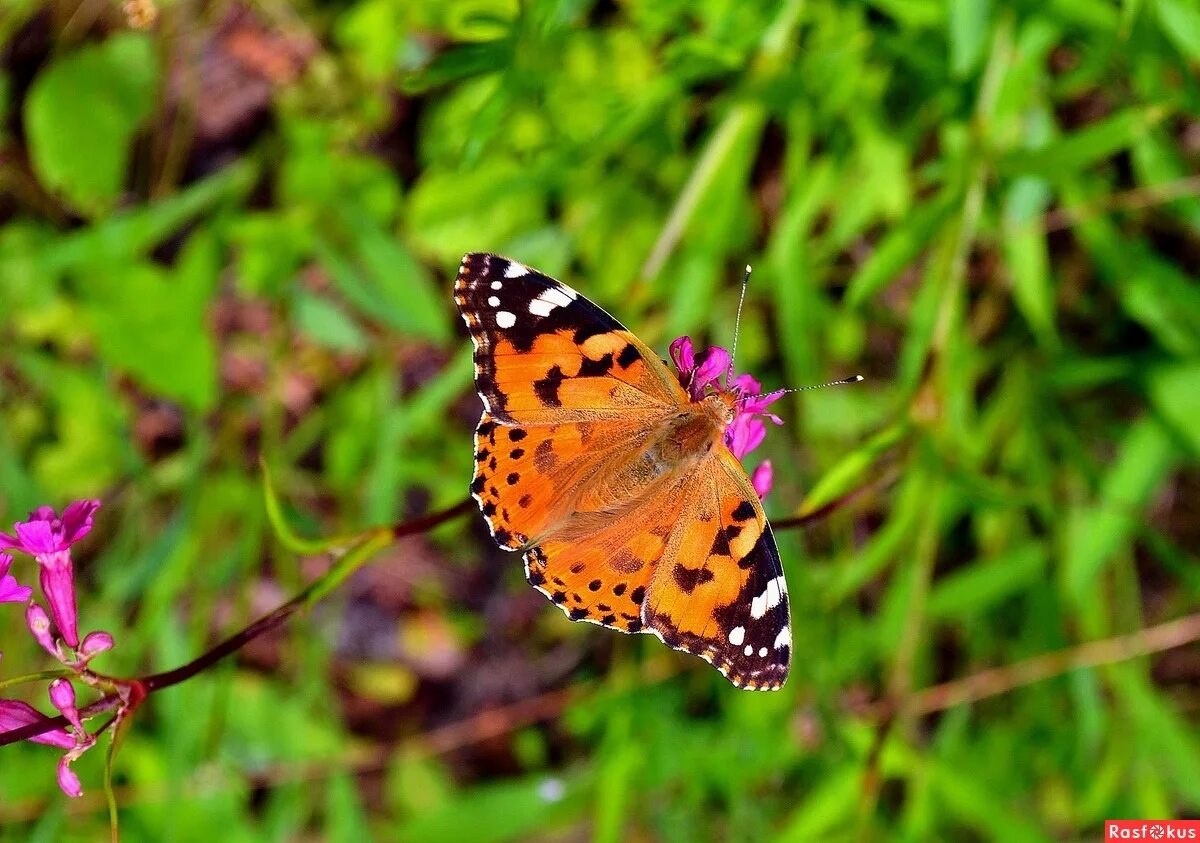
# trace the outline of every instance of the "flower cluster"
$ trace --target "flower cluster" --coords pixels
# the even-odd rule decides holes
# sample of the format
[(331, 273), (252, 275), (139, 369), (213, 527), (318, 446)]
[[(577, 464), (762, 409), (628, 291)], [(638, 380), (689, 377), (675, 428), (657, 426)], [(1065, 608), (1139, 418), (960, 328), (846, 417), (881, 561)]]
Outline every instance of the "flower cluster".
[[(31, 634), (44, 649), (72, 673), (84, 677), (91, 658), (113, 647), (112, 635), (103, 631), (92, 632), (79, 639), (71, 546), (90, 532), (99, 501), (83, 500), (71, 503), (60, 516), (51, 507), (41, 507), (31, 513), (26, 521), (16, 523), (12, 534), (0, 533), (0, 602), (27, 603), (26, 620)], [(68, 750), (59, 763), (58, 781), (62, 790), (70, 796), (79, 796), (82, 792), (79, 780), (70, 767), (71, 763), (97, 742), (95, 736), (87, 732), (76, 704), (75, 690), (70, 678), (59, 678), (50, 683), (49, 694), (51, 703), (68, 721), (70, 728), (46, 731), (30, 740)], [(30, 555), (38, 563), (41, 591), (49, 610), (31, 599), (32, 589), (18, 584), (11, 574), (12, 556), (3, 550)], [(7, 731), (37, 722), (43, 717), (36, 709), (18, 700), (0, 699), (0, 730)]]
[[(670, 355), (677, 368), (680, 382), (694, 401), (700, 401), (708, 395), (716, 393), (732, 393), (735, 397), (735, 415), (725, 432), (725, 443), (739, 460), (761, 444), (767, 434), (764, 418), (778, 425), (783, 423), (779, 417), (766, 411), (767, 407), (782, 396), (782, 392), (763, 395), (761, 384), (749, 374), (732, 375), (732, 362), (729, 352), (715, 345), (696, 354), (691, 337), (681, 336), (670, 344)], [(751, 483), (761, 498), (765, 498), (772, 485), (773, 473), (770, 461), (764, 461), (751, 474)]]

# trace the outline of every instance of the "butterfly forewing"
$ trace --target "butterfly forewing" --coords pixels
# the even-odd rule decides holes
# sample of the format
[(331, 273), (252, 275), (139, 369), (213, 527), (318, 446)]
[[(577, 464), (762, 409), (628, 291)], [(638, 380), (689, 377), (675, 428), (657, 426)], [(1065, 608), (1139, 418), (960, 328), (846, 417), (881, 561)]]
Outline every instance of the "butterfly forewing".
[(462, 262), (455, 288), (455, 298), (475, 344), (475, 384), (491, 416), (501, 423), (556, 424), (566, 421), (654, 420), (686, 397), (666, 367), (631, 333), (605, 311), (562, 283), (513, 261), (487, 254), (468, 254)]

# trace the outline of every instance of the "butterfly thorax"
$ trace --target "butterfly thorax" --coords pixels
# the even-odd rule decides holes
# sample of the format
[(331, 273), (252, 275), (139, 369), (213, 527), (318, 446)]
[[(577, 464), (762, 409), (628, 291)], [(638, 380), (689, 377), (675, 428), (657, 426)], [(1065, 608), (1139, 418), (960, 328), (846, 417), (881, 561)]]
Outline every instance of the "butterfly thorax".
[(646, 480), (651, 480), (664, 474), (688, 470), (708, 455), (712, 448), (721, 442), (725, 429), (733, 418), (733, 408), (719, 393), (685, 405), (661, 426), (659, 435), (650, 441), (644, 449), (638, 462), (648, 470)]

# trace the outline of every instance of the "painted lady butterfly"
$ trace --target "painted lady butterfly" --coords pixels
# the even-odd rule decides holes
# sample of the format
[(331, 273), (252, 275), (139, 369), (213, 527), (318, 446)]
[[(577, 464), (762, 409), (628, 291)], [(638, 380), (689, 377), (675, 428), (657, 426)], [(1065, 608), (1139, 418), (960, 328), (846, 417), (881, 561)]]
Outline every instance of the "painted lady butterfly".
[(475, 475), (470, 488), (499, 547), (524, 554), (526, 578), (574, 620), (588, 621), (628, 633), (651, 632), (669, 646), (704, 658), (740, 689), (778, 690), (787, 679), (792, 649), (787, 592), (777, 548), (756, 491), (726, 441), (726, 431), (742, 411), (738, 389), (687, 388), (649, 348), (602, 309), (564, 284), (511, 260), (489, 254), (467, 254), (455, 283), (455, 298), (475, 345), (475, 381), (485, 408), (475, 434)]

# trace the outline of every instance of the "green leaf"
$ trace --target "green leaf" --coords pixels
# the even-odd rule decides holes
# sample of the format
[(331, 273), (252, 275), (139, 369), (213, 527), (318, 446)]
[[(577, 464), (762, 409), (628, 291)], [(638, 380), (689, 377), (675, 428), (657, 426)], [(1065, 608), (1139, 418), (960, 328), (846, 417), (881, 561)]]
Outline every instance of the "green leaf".
[(783, 843), (799, 843), (823, 839), (837, 839), (829, 833), (852, 822), (861, 797), (863, 770), (856, 764), (846, 764), (822, 775), (820, 784), (804, 798), (775, 839)]
[(158, 69), (151, 40), (143, 34), (121, 33), (95, 46), (86, 46), (53, 62), (34, 82), (25, 105), (25, 123), (29, 136), (29, 149), (34, 170), (48, 188), (62, 194), (66, 200), (88, 215), (96, 215), (112, 207), (124, 188), (131, 139), (153, 108)]
[(1155, 7), (1160, 27), (1167, 37), (1184, 56), (1195, 62), (1200, 62), (1200, 8), (1194, 0), (1155, 0)]
[(902, 272), (921, 252), (946, 221), (957, 204), (957, 198), (945, 193), (934, 201), (923, 203), (906, 219), (890, 230), (850, 281), (846, 294), (847, 303), (854, 307), (860, 305), (882, 289)]
[(927, 610), (931, 617), (939, 619), (974, 619), (993, 605), (1028, 588), (1041, 578), (1049, 555), (1043, 544), (1031, 542), (1019, 546), (993, 559), (969, 566), (935, 583), (930, 594)]
[(948, 4), (949, 14), (948, 18), (951, 70), (956, 77), (963, 78), (976, 68), (983, 56), (989, 30), (990, 0), (952, 0)]
[(1051, 843), (1052, 838), (1029, 819), (1026, 812), (1017, 808), (1010, 808), (1001, 794), (987, 788), (987, 777), (968, 773), (957, 767), (952, 767), (944, 762), (936, 762), (929, 765), (930, 783), (938, 800), (950, 814), (969, 827), (980, 830), (984, 839), (1023, 841)]
[(1200, 371), (1200, 362), (1191, 361), (1156, 367), (1150, 374), (1148, 381), (1149, 397), (1155, 409), (1178, 437), (1191, 451), (1194, 457), (1200, 458)]
[(1118, 670), (1113, 684), (1115, 691), (1129, 715), (1129, 726), (1138, 737), (1136, 748), (1152, 760), (1155, 768), (1163, 770), (1162, 776), (1180, 796), (1193, 804), (1200, 804), (1200, 746), (1193, 723), (1189, 723), (1171, 703), (1146, 679), (1130, 670)]
[(87, 497), (100, 495), (128, 470), (130, 457), (125, 448), (128, 410), (123, 404), (113, 401), (111, 390), (95, 372), (29, 354), (19, 359), (21, 373), (30, 383), (42, 385), (53, 412), (52, 437), (32, 454), (33, 473), (41, 487), (66, 496)]
[(208, 237), (194, 234), (171, 273), (153, 264), (143, 263), (81, 271), (79, 275), (87, 311), (100, 354), (111, 365), (127, 372), (151, 393), (177, 401), (194, 410), (208, 410), (214, 405), (217, 394), (217, 353), (206, 323), (208, 301), (216, 282), (218, 268), (214, 242)]
[(445, 802), (440, 806), (397, 824), (389, 838), (415, 843), (454, 843), (468, 839), (477, 843), (502, 843), (506, 841), (530, 839), (537, 832), (561, 825), (580, 814), (584, 803), (570, 783), (554, 777), (535, 775), (515, 781), (478, 785)]
[(541, 224), (543, 220), (545, 199), (538, 184), (531, 180), (529, 170), (513, 162), (492, 157), (471, 171), (428, 168), (412, 189), (406, 211), (409, 233), (416, 248), (455, 268), (465, 252), (485, 250), (502, 251), (509, 240)]
[(867, 474), (883, 455), (902, 440), (907, 430), (906, 424), (895, 424), (875, 436), (869, 441), (844, 457), (822, 476), (806, 496), (797, 511), (800, 516), (810, 514), (852, 492), (862, 485)]
[(1156, 419), (1148, 415), (1139, 419), (1128, 429), (1121, 446), (1121, 453), (1104, 477), (1098, 501), (1094, 504), (1071, 513), (1066, 532), (1067, 545), (1062, 571), (1066, 594), (1078, 603), (1091, 599), (1093, 584), (1114, 557), (1125, 550), (1143, 520), (1141, 512), (1174, 466), (1178, 456), (1172, 438)]
[(327, 299), (303, 289), (296, 296), (293, 308), (293, 318), (298, 329), (316, 342), (333, 350), (359, 353), (366, 349), (368, 341), (363, 331), (342, 309)]
[(1128, 108), (1066, 136), (1050, 142), (1041, 148), (1012, 153), (1000, 161), (1001, 171), (1013, 175), (1030, 175), (1059, 180), (1082, 171), (1126, 149), (1166, 116), (1167, 112), (1161, 106)]
[(1006, 199), (1003, 232), (1003, 247), (1007, 265), (1011, 273), (1014, 301), (1029, 324), (1031, 330), (1043, 345), (1053, 347), (1058, 344), (1054, 320), (1054, 296), (1050, 274), (1050, 257), (1045, 234), (1042, 228), (1040, 213), (1031, 212), (1031, 208), (1042, 209), (1048, 196), (1045, 180), (1024, 177), (1015, 181)]

